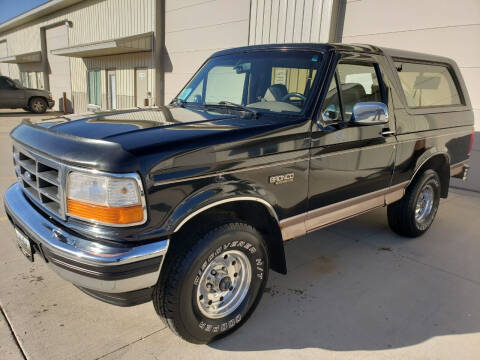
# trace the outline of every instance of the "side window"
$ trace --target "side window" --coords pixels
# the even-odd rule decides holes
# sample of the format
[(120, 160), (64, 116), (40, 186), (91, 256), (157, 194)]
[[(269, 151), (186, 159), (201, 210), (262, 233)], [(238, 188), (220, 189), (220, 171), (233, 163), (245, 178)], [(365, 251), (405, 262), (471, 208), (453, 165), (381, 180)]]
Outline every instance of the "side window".
[(0, 89), (6, 90), (11, 88), (10, 87), (8, 83), (6, 78), (0, 78)]
[(339, 77), (342, 99), (344, 110), (345, 121), (350, 121), (354, 105), (359, 102), (382, 102), (381, 88), (380, 87), (375, 64), (344, 63), (341, 63), (337, 66), (337, 70)]
[(451, 105), (461, 105), (462, 101), (457, 87), (450, 71), (447, 65), (436, 65), (396, 61), (395, 63), (400, 81), (409, 107), (427, 107)]
[(339, 96), (338, 89), (336, 81), (336, 75), (332, 79), (327, 93), (323, 104), (321, 114), (322, 114), (322, 118), (325, 122), (329, 122), (342, 121), (342, 115)]
[(16, 87), (13, 81), (7, 78), (3, 77), (4, 78), (0, 78), (0, 89), (9, 90), (9, 89), (13, 89)]

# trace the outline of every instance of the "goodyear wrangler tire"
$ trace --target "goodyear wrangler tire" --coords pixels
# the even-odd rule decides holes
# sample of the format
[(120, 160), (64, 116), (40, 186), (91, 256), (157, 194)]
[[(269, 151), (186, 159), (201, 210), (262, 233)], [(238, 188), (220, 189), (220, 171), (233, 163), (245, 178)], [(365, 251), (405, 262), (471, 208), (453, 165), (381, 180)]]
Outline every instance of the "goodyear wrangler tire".
[(213, 228), (193, 237), (190, 246), (172, 246), (173, 253), (167, 258), (162, 271), (162, 275), (154, 290), (153, 301), (156, 311), (168, 326), (178, 335), (187, 341), (198, 344), (210, 342), (235, 330), (246, 321), (261, 299), (268, 276), (269, 267), (267, 249), (261, 234), (250, 225), (242, 222), (230, 222)]

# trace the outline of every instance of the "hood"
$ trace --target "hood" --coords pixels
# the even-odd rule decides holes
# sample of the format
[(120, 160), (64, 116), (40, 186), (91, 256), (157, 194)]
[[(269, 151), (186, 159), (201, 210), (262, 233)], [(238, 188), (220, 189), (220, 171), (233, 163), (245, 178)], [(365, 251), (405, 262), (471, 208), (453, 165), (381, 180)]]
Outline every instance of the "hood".
[(83, 138), (107, 140), (112, 137), (116, 137), (136, 132), (153, 129), (173, 128), (186, 130), (202, 128), (204, 129), (216, 127), (215, 123), (219, 120), (232, 119), (236, 117), (232, 115), (216, 113), (209, 111), (176, 107), (162, 107), (158, 108), (138, 109), (118, 111), (111, 111), (91, 114), (63, 116), (42, 123), (42, 127), (47, 127), (54, 131)]
[(234, 134), (247, 132), (251, 135), (257, 132), (253, 128), (263, 128), (270, 125), (279, 124), (279, 120), (271, 116), (263, 115), (256, 119), (245, 119), (240, 117), (238, 112), (232, 114), (197, 108), (188, 108), (169, 106), (165, 107), (109, 112), (83, 116), (79, 115), (69, 116), (53, 119), (40, 125), (61, 134), (88, 139), (106, 141), (119, 144), (126, 151), (133, 152), (147, 149), (163, 147), (168, 148), (174, 143), (185, 142), (192, 144), (199, 138), (202, 142), (205, 137), (234, 137)]
[(169, 106), (157, 108), (129, 110), (81, 115), (63, 116), (36, 124), (22, 123), (10, 133), (14, 140), (39, 152), (67, 163), (108, 171), (121, 172), (136, 171), (139, 167), (139, 163), (148, 158), (155, 162), (160, 162), (171, 157), (205, 149), (215, 152), (220, 144), (230, 143), (247, 139), (254, 139), (260, 135), (265, 134), (278, 128), (291, 125), (291, 118), (281, 116), (263, 115), (258, 118), (246, 119), (241, 117), (239, 112), (223, 113), (204, 109)]

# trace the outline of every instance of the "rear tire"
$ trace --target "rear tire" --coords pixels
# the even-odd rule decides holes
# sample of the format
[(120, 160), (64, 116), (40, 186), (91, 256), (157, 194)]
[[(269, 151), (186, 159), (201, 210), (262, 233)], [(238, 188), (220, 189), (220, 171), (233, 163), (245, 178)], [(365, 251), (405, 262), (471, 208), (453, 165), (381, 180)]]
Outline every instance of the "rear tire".
[(189, 240), (177, 239), (163, 266), (160, 279), (154, 289), (153, 302), (156, 311), (170, 329), (185, 340), (197, 344), (208, 343), (237, 329), (245, 322), (258, 304), (263, 294), (267, 280), (269, 266), (267, 248), (261, 234), (250, 225), (241, 221), (230, 222), (219, 225), (213, 225), (205, 231), (195, 229), (188, 234)]
[(433, 222), (439, 206), (441, 189), (440, 179), (437, 173), (432, 169), (427, 170), (413, 181), (408, 188), (404, 197), (400, 200), (392, 204), (388, 205), (387, 210), (388, 221), (391, 229), (399, 235), (410, 237), (418, 237), (427, 231)]
[(39, 114), (45, 113), (48, 107), (46, 100), (40, 97), (35, 97), (31, 99), (29, 103), (29, 107), (30, 111), (34, 113)]

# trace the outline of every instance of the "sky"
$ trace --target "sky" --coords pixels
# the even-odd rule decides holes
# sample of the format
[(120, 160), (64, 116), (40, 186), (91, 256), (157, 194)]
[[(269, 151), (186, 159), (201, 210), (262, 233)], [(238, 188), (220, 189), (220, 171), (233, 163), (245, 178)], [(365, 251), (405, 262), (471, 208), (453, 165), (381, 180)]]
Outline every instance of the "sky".
[(25, 12), (42, 4), (48, 2), (48, 0), (0, 0), (0, 24), (5, 22), (14, 17)]

